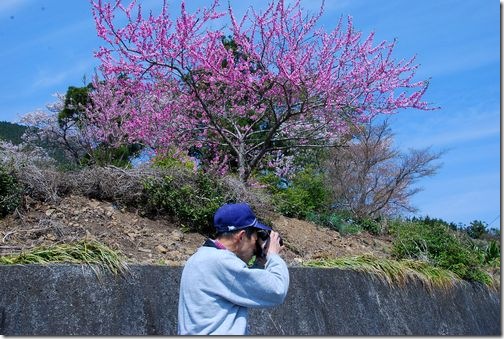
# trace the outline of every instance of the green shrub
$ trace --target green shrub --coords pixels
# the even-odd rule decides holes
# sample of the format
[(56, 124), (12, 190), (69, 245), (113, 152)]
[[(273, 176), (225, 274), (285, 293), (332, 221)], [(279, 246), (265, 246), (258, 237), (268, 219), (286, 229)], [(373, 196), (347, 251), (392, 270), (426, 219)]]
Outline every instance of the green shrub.
[(22, 189), (21, 185), (17, 182), (16, 178), (7, 171), (4, 167), (0, 165), (0, 217), (4, 217), (9, 214), (13, 212), (19, 206), (21, 202), (21, 197)]
[(337, 229), (338, 231), (341, 235), (345, 235), (350, 234), (350, 235), (359, 234), (361, 231), (362, 233), (362, 228), (357, 224), (349, 223), (340, 223)]
[(484, 261), (485, 263), (489, 263), (495, 260), (496, 259), (500, 259), (501, 252), (500, 249), (500, 245), (497, 241), (493, 240), (491, 240), (485, 249), (484, 256)]
[(479, 239), (483, 237), (487, 232), (488, 234), (487, 225), (484, 221), (475, 220), (470, 223), (470, 224), (466, 229), (467, 234), (472, 238), (475, 239)]
[(308, 214), (315, 212), (321, 212), (325, 210), (329, 204), (329, 192), (325, 185), (323, 175), (311, 168), (307, 168), (295, 175), (290, 186), (283, 189), (279, 187), (280, 180), (273, 174), (266, 174), (259, 179), (263, 182), (267, 184), (270, 191), (273, 195), (273, 203), (278, 211), (284, 215), (290, 217), (305, 219)]
[(345, 210), (338, 210), (334, 212), (314, 212), (310, 211), (306, 216), (306, 220), (310, 221), (316, 224), (336, 230), (341, 234), (356, 234), (362, 231), (367, 231), (372, 234), (377, 235), (382, 233), (382, 226), (379, 220), (368, 218), (356, 218), (351, 211)]
[(181, 160), (174, 157), (174, 151), (167, 151), (167, 154), (162, 154), (155, 156), (152, 160), (153, 166), (166, 169), (175, 168), (184, 168), (188, 170), (194, 170), (195, 166), (194, 162), (188, 158)]
[(368, 218), (362, 218), (364, 219), (359, 219), (357, 222), (363, 230), (367, 231), (373, 235), (377, 235), (381, 233), (382, 229), (380, 224), (378, 220), (376, 220)]
[(345, 211), (337, 211), (339, 212), (327, 213), (319, 213), (311, 212), (307, 214), (306, 220), (325, 227), (338, 231), (342, 235), (353, 234), (357, 234), (361, 232), (362, 228), (360, 225), (355, 223), (351, 216), (351, 214)]
[(481, 261), (477, 251), (471, 248), (471, 243), (466, 241), (454, 231), (450, 229), (445, 225), (440, 223), (432, 223), (426, 224), (419, 222), (407, 222), (396, 220), (391, 223), (390, 231), (394, 238), (392, 252), (393, 256), (399, 259), (420, 259), (431, 263), (437, 266), (450, 270), (463, 279), (478, 281), (484, 283), (488, 283), (489, 276), (481, 270)]
[(297, 218), (304, 219), (308, 213), (314, 211), (314, 206), (310, 200), (311, 200), (308, 192), (302, 189), (296, 187), (292, 187), (284, 190), (280, 192), (273, 197), (273, 202), (279, 212), (284, 215), (289, 217), (293, 217)]
[(267, 191), (271, 194), (273, 194), (273, 195), (277, 193), (281, 190), (280, 183), (280, 179), (274, 172), (268, 171), (262, 174), (258, 175), (259, 174), (255, 174), (255, 176), (259, 182), (267, 187)]
[(139, 144), (126, 144), (117, 146), (113, 146), (103, 143), (84, 156), (81, 160), (81, 165), (87, 166), (91, 165), (104, 166), (111, 165), (122, 168), (131, 168), (131, 159), (139, 154), (143, 147)]
[(178, 174), (166, 175), (162, 180), (154, 179), (147, 179), (143, 185), (147, 193), (147, 207), (150, 211), (154, 211), (171, 215), (177, 218), (187, 228), (191, 231), (200, 232), (206, 234), (210, 234), (214, 231), (213, 226), (213, 216), (215, 212), (225, 201), (224, 187), (216, 180), (209, 175), (198, 171), (197, 175), (187, 171), (183, 171)]
[(434, 218), (427, 216), (423, 217), (414, 217), (410, 219), (406, 219), (413, 222), (417, 222), (428, 225), (441, 224), (455, 231), (459, 229), (456, 224), (452, 222), (448, 222), (440, 218)]

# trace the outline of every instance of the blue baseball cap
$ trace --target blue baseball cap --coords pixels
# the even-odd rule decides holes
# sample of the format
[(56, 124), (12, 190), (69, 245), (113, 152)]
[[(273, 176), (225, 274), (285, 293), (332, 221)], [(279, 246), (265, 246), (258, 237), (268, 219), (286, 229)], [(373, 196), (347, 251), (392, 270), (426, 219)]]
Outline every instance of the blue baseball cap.
[(246, 228), (252, 227), (269, 231), (273, 229), (259, 222), (249, 205), (245, 203), (237, 203), (235, 204), (226, 204), (222, 206), (215, 212), (214, 219), (214, 226), (217, 232), (218, 233), (229, 232)]

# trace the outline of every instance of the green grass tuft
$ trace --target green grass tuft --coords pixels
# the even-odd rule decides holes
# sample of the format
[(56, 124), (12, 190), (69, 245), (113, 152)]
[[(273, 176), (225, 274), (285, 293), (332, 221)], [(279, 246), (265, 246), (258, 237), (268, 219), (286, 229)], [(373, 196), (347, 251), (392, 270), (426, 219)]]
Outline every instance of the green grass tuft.
[(347, 270), (353, 270), (370, 273), (392, 285), (393, 284), (403, 286), (409, 281), (420, 280), (429, 291), (433, 287), (446, 289), (451, 287), (461, 281), (455, 274), (448, 270), (432, 266), (425, 262), (412, 260), (396, 260), (377, 258), (371, 255), (361, 255), (363, 256), (346, 257), (331, 259), (316, 260), (305, 263), (305, 266), (311, 267), (328, 268), (337, 268)]
[(115, 274), (125, 273), (128, 268), (125, 262), (121, 257), (121, 255), (108, 247), (96, 241), (81, 241), (76, 243), (62, 244), (46, 247), (39, 247), (19, 254), (0, 256), (0, 264), (8, 265), (25, 264), (40, 264), (59, 263), (82, 264), (94, 265), (107, 270)]

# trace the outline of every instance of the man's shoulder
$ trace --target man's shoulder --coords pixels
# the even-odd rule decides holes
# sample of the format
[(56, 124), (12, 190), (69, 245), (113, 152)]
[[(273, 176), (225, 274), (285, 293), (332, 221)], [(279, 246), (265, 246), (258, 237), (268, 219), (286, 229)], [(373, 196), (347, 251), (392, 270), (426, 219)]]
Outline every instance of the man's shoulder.
[(229, 251), (210, 246), (203, 246), (198, 248), (196, 252), (191, 256), (189, 260), (196, 261), (214, 261), (218, 259), (231, 258), (235, 258), (236, 255)]
[(185, 266), (196, 266), (201, 270), (218, 268), (221, 269), (225, 268), (230, 269), (230, 268), (237, 269), (241, 268), (244, 264), (242, 260), (239, 258), (232, 252), (228, 250), (220, 249), (214, 247), (210, 247), (202, 246), (192, 255), (186, 263)]
[(212, 280), (218, 277), (218, 280), (224, 279), (225, 280), (234, 275), (238, 272), (243, 269), (242, 261), (231, 252), (230, 251), (209, 247), (200, 247), (189, 259), (184, 266), (183, 271), (183, 276), (190, 277), (193, 282), (197, 279)]

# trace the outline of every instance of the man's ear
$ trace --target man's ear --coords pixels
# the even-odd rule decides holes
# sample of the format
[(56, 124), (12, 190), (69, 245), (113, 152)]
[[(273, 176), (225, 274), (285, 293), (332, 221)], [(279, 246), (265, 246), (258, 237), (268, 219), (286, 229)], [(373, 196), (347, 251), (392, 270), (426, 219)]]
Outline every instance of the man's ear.
[(239, 243), (243, 238), (244, 237), (246, 232), (244, 231), (246, 230), (239, 230), (241, 231), (237, 232), (237, 236), (236, 238)]

